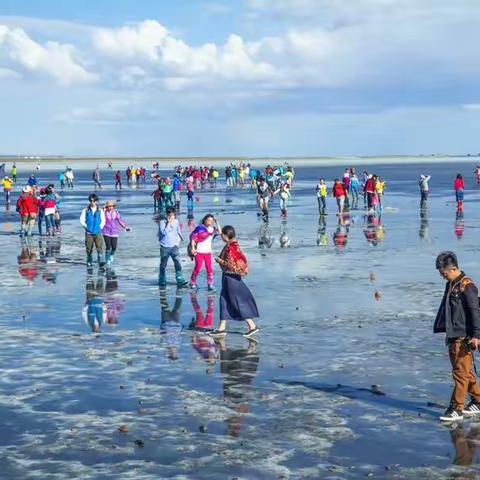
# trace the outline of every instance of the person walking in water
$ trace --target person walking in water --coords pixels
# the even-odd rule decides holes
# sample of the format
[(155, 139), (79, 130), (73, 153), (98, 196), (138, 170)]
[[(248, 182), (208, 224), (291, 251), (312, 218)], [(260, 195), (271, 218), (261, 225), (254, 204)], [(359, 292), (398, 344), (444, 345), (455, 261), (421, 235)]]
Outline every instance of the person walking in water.
[(1, 182), (3, 187), (5, 198), (5, 204), (8, 205), (10, 204), (11, 192), (13, 188), (13, 180), (11, 179), (7, 176), (5, 176)]
[(428, 175), (422, 175), (424, 174), (420, 175), (419, 184), (420, 193), (421, 199), (421, 204), (424, 204), (428, 199), (428, 195), (430, 190), (429, 187), (429, 183), (428, 183), (432, 176)]
[[(452, 422), (462, 420), (463, 416), (472, 416), (480, 413), (480, 386), (473, 371), (473, 351), (480, 346), (480, 311), (477, 285), (459, 269), (458, 261), (454, 252), (446, 251), (439, 254), (436, 260), (436, 268), (440, 274), (447, 282), (442, 300), (434, 324), (434, 333), (445, 333), (452, 370), (452, 374), (454, 385), (449, 407), (439, 419), (446, 422)], [(465, 407), (465, 398), (467, 394), (471, 396), (471, 402)]]
[(316, 188), (317, 196), (318, 207), (320, 215), (326, 215), (326, 206), (327, 190), (327, 186), (325, 180), (322, 178), (320, 178)]
[(87, 267), (92, 267), (92, 259), (94, 245), (97, 251), (98, 265), (102, 268), (106, 265), (103, 256), (103, 245), (102, 230), (105, 225), (105, 213), (103, 209), (98, 206), (98, 198), (96, 194), (93, 193), (88, 196), (89, 205), (83, 209), (80, 218), (80, 222), (85, 230), (85, 243), (87, 259)]
[(160, 256), (159, 281), (159, 286), (163, 288), (166, 287), (166, 266), (170, 257), (174, 263), (177, 286), (182, 287), (188, 286), (188, 282), (184, 281), (183, 277), (181, 264), (179, 258), (178, 246), (182, 238), (180, 230), (180, 225), (176, 217), (175, 210), (172, 206), (166, 209), (166, 218), (161, 220), (159, 226)]
[(464, 196), (464, 191), (465, 187), (463, 178), (461, 174), (457, 174), (456, 178), (454, 182), (454, 188), (456, 199), (457, 206), (457, 210), (463, 210)]
[(122, 190), (121, 174), (120, 170), (117, 170), (115, 174), (115, 190), (119, 189)]
[(120, 213), (116, 210), (116, 206), (114, 200), (108, 200), (105, 204), (105, 224), (102, 229), (102, 233), (105, 244), (106, 250), (105, 254), (106, 258), (105, 259), (108, 266), (114, 261), (114, 256), (116, 251), (120, 227), (128, 232), (130, 229), (121, 217)]
[(337, 215), (343, 215), (344, 211), (344, 208), (345, 198), (347, 194), (344, 185), (339, 179), (335, 179), (334, 184), (332, 190), (332, 196), (336, 199), (337, 203), (338, 211)]
[(37, 217), (39, 206), (39, 201), (34, 194), (31, 186), (28, 185), (22, 188), (22, 193), (17, 201), (17, 211), (21, 218), (21, 227), (20, 236), (22, 237), (25, 235), (32, 237), (33, 228)]
[(228, 320), (241, 321), (245, 321), (248, 329), (243, 335), (247, 337), (257, 333), (259, 330), (253, 319), (259, 316), (258, 309), (254, 298), (249, 289), (243, 281), (242, 277), (247, 276), (248, 270), (247, 259), (239, 246), (234, 227), (230, 226), (226, 226), (222, 228), (221, 235), (223, 240), (226, 244), (221, 253), (215, 260), (220, 266), (222, 270), (222, 288), (220, 298), (220, 322), (218, 328), (212, 331), (213, 336), (222, 336), (226, 335), (226, 325)]
[(97, 189), (102, 189), (102, 187), (100, 179), (100, 170), (98, 166), (97, 167), (92, 174), (92, 178), (94, 183), (94, 188)]
[(287, 215), (287, 211), (288, 203), (291, 198), (291, 194), (289, 188), (289, 184), (287, 183), (282, 183), (278, 189), (274, 192), (274, 195), (278, 193), (280, 197), (280, 204), (281, 216), (285, 219)]
[(197, 278), (204, 263), (207, 274), (208, 292), (216, 291), (213, 285), (214, 276), (213, 267), (212, 244), (213, 239), (220, 233), (220, 227), (216, 218), (211, 214), (206, 214), (202, 220), (201, 224), (194, 229), (190, 236), (190, 253), (195, 263), (190, 280), (190, 288), (197, 289)]

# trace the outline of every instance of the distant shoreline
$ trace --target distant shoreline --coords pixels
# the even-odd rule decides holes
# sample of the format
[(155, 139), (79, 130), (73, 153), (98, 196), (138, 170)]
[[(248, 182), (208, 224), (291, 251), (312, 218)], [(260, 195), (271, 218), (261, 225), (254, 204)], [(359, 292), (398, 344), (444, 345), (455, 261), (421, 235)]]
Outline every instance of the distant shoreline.
[(178, 165), (217, 166), (224, 166), (230, 163), (246, 162), (254, 165), (281, 164), (286, 162), (294, 166), (336, 166), (340, 167), (355, 166), (363, 166), (387, 164), (392, 165), (448, 163), (480, 163), (480, 156), (458, 155), (401, 155), (371, 156), (333, 157), (238, 157), (201, 156), (193, 157), (117, 156), (49, 156), (29, 158), (22, 156), (8, 156), (2, 155), (0, 159), (0, 163), (6, 163), (7, 174), (14, 161), (22, 169), (30, 169), (33, 173), (38, 162), (42, 170), (61, 170), (68, 166), (77, 169), (94, 169), (97, 165), (102, 169), (106, 169), (110, 161), (113, 169), (123, 169), (129, 166), (144, 167), (150, 170), (153, 163), (158, 162), (162, 169), (172, 168)]

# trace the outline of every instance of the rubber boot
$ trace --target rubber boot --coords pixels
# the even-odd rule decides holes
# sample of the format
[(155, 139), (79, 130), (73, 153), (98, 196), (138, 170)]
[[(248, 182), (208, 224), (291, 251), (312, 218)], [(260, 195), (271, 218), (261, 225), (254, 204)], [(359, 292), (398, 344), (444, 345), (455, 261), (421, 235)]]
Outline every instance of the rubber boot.
[(178, 272), (177, 270), (175, 274), (176, 276), (176, 280), (178, 287), (184, 287), (188, 286), (188, 282), (186, 282), (183, 278), (182, 272), (180, 269)]
[(92, 259), (92, 255), (90, 254), (91, 255), (87, 255), (87, 267), (91, 267), (93, 262)]
[(31, 223), (29, 223), (27, 227), (27, 233), (26, 231), (27, 236), (31, 237), (33, 235), (32, 230), (33, 232), (33, 224)]
[(102, 268), (105, 266), (105, 261), (103, 255), (104, 254), (98, 253), (97, 256), (99, 267)]
[(110, 255), (110, 263), (111, 265), (114, 261), (114, 253), (111, 252)]

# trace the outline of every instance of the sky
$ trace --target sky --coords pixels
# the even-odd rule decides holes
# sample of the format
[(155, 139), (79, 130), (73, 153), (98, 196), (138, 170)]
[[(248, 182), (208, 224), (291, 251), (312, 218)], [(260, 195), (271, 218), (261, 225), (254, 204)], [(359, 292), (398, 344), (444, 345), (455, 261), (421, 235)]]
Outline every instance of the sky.
[(476, 34), (480, 23), (480, 2), (476, 0), (73, 0), (0, 0), (0, 154), (39, 155), (293, 156), (411, 155), (434, 153), (464, 154), (480, 152), (480, 51)]

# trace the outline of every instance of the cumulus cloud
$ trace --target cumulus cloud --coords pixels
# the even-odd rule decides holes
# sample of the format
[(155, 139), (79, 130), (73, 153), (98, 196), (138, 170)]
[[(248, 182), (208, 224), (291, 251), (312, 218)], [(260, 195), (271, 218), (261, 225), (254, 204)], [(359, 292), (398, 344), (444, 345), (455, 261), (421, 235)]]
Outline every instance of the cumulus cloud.
[(223, 45), (217, 45), (213, 43), (205, 43), (199, 46), (192, 46), (171, 34), (168, 29), (155, 20), (149, 20), (135, 25), (129, 25), (116, 29), (99, 29), (93, 36), (93, 45), (97, 53), (104, 57), (126, 66), (122, 73), (124, 79), (128, 79), (128, 71), (148, 70), (150, 76), (163, 79), (165, 88), (180, 89), (195, 84), (210, 84), (220, 80), (239, 81), (267, 81), (275, 78), (274, 68), (268, 62), (256, 60), (252, 55), (248, 45), (239, 35), (231, 34)]
[(16, 72), (18, 68), (34, 73), (42, 74), (52, 78), (62, 85), (69, 85), (79, 83), (89, 83), (96, 80), (96, 76), (88, 71), (75, 60), (75, 48), (71, 45), (59, 43), (55, 41), (49, 41), (42, 45), (31, 38), (23, 29), (4, 25), (0, 25), (0, 67), (4, 63), (8, 63), (8, 70)]

